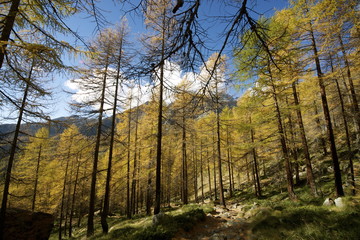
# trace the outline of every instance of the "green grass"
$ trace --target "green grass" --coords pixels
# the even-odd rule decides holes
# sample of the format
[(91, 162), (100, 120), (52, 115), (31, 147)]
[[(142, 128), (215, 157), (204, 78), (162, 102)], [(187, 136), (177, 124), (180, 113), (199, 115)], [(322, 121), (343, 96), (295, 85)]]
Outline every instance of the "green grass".
[[(165, 240), (170, 239), (181, 229), (188, 231), (192, 229), (192, 228), (197, 222), (205, 220), (205, 213), (210, 211), (213, 209), (208, 205), (201, 206), (196, 204), (190, 204), (178, 209), (169, 209), (166, 213), (166, 217), (156, 225), (152, 224), (152, 217), (137, 217), (133, 219), (115, 218), (109, 218), (108, 222), (110, 227), (109, 233), (105, 235), (101, 231), (100, 219), (96, 217), (94, 222), (95, 231), (94, 236), (89, 239), (110, 240), (110, 239), (133, 240)], [(74, 230), (74, 237), (71, 239), (83, 239), (86, 235), (86, 228), (85, 227)], [(54, 231), (50, 239), (57, 239), (57, 231)]]
[(347, 239), (351, 240), (360, 239), (360, 208), (349, 208), (344, 210), (340, 210), (333, 208), (312, 205), (306, 206), (293, 206), (290, 204), (282, 205), (282, 211), (275, 211), (270, 215), (258, 220), (253, 223), (253, 231), (257, 238), (258, 239), (292, 239), (297, 240), (304, 239), (322, 240)]

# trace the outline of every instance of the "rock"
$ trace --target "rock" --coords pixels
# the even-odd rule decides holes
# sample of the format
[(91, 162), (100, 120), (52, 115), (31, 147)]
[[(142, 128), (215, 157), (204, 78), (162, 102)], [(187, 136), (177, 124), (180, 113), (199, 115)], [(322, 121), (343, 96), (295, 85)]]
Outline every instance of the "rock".
[(21, 209), (7, 209), (6, 213), (6, 217), (4, 233), (4, 239), (9, 240), (47, 240), (49, 237), (52, 229), (54, 225), (54, 217), (50, 214), (45, 213), (41, 212), (33, 212)]
[(344, 208), (346, 206), (342, 198), (340, 197), (339, 197), (335, 199), (334, 202), (335, 206), (339, 208)]
[(215, 206), (215, 211), (218, 213), (222, 213), (230, 211), (225, 207), (221, 206), (217, 206), (216, 208)]
[(232, 209), (242, 210), (243, 208), (243, 206), (238, 203), (236, 203), (232, 205), (229, 207)]
[(164, 213), (162, 212), (161, 212), (157, 214), (153, 216), (153, 217), (152, 221), (153, 225), (157, 225), (165, 223), (169, 220), (170, 217)]
[(330, 198), (326, 198), (323, 204), (323, 206), (331, 206), (335, 205), (335, 204), (334, 200)]
[(231, 216), (229, 212), (223, 212), (225, 213), (221, 213), (219, 216), (222, 218), (230, 218)]

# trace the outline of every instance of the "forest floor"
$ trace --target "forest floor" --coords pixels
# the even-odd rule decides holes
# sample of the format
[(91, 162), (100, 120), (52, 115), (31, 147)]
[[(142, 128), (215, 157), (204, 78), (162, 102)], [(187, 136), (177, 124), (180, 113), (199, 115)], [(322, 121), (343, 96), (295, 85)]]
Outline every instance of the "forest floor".
[[(109, 234), (102, 234), (99, 215), (95, 217), (95, 235), (90, 238), (86, 238), (86, 221), (84, 220), (79, 228), (74, 229), (73, 237), (69, 238), (65, 235), (63, 239), (96, 240), (108, 240), (112, 239), (131, 240), (250, 240), (296, 239), (301, 240), (311, 239), (316, 240), (333, 240), (337, 239), (348, 240), (360, 239), (360, 196), (349, 196), (342, 198), (343, 206), (323, 206), (326, 196), (318, 197), (312, 197), (306, 187), (297, 189), (298, 201), (290, 201), (286, 192), (269, 192), (259, 199), (245, 191), (236, 192), (234, 197), (227, 199), (226, 207), (219, 206), (217, 201), (208, 200), (203, 203), (195, 203), (182, 206), (175, 204), (167, 208), (163, 208), (162, 214), (153, 216), (136, 215), (133, 219), (127, 219), (122, 216), (116, 215), (108, 218), (110, 229)], [(58, 239), (56, 228), (50, 239), (53, 240)]]
[(242, 209), (239, 204), (234, 204), (229, 208), (224, 208), (220, 206), (214, 207), (214, 211), (207, 214), (205, 220), (197, 223), (189, 232), (185, 231), (181, 229), (173, 238), (173, 240), (219, 240), (225, 239), (244, 240), (253, 239), (250, 225), (243, 216), (242, 218), (243, 213)]

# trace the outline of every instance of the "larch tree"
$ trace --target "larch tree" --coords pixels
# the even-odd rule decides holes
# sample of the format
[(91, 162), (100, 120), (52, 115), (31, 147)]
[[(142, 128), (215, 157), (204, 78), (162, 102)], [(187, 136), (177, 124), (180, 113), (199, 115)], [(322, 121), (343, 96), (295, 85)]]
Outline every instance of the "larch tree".
[(112, 72), (111, 65), (118, 58), (113, 55), (117, 55), (119, 51), (117, 44), (114, 44), (114, 36), (111, 29), (107, 29), (99, 33), (99, 34), (92, 44), (88, 60), (88, 69), (84, 69), (81, 74), (80, 78), (72, 80), (72, 83), (78, 85), (80, 89), (77, 94), (80, 99), (75, 98), (74, 104), (72, 104), (75, 109), (84, 110), (91, 114), (98, 113), (97, 122), (93, 162), (89, 203), (89, 207), (87, 231), (87, 235), (90, 236), (94, 234), (94, 222), (93, 224), (96, 196), (96, 183), (100, 150), (100, 146), (103, 129), (103, 119), (106, 109), (107, 97), (107, 90), (112, 83), (109, 79)]
[(209, 95), (213, 102), (213, 109), (215, 113), (216, 120), (216, 131), (215, 135), (216, 149), (216, 154), (215, 154), (217, 161), (218, 177), (220, 204), (224, 206), (226, 205), (225, 202), (223, 182), (222, 160), (221, 133), (221, 129), (220, 114), (222, 105), (221, 100), (221, 94), (224, 89), (223, 88), (225, 80), (225, 56), (219, 57), (218, 53), (214, 53), (208, 60), (203, 67), (199, 75), (200, 81), (204, 83)]
[(174, 25), (175, 21), (172, 17), (171, 11), (173, 7), (171, 1), (167, 0), (151, 0), (147, 1), (145, 17), (146, 17), (145, 24), (153, 31), (154, 35), (148, 37), (148, 42), (146, 47), (149, 51), (148, 59), (151, 61), (153, 80), (158, 82), (157, 86), (159, 90), (158, 96), (159, 96), (158, 102), (159, 106), (158, 109), (157, 132), (156, 168), (155, 181), (155, 201), (154, 214), (158, 214), (160, 212), (161, 196), (161, 170), (163, 126), (163, 117), (164, 85), (165, 81), (164, 76), (165, 55), (169, 45), (171, 35), (174, 30)]
[(342, 179), (337, 150), (335, 141), (335, 137), (330, 112), (327, 96), (326, 86), (325, 85), (323, 68), (321, 64), (320, 58), (322, 54), (320, 50), (320, 42), (316, 34), (316, 25), (314, 25), (314, 18), (316, 17), (316, 13), (312, 7), (316, 2), (297, 1), (291, 9), (294, 17), (294, 21), (297, 21), (298, 25), (300, 24), (307, 27), (303, 31), (303, 35), (310, 43), (311, 48), (309, 50), (312, 54), (312, 58), (315, 65), (315, 69), (321, 100), (323, 113), (326, 124), (326, 128), (328, 141), (330, 145), (331, 156), (333, 164), (334, 170), (335, 188), (338, 196), (343, 196), (344, 192), (342, 184)]
[(101, 222), (104, 234), (108, 232), (108, 225), (106, 219), (109, 212), (110, 191), (110, 187), (112, 167), (113, 150), (114, 146), (115, 136), (115, 130), (117, 113), (118, 101), (118, 95), (120, 83), (123, 81), (123, 76), (124, 72), (123, 69), (125, 69), (128, 64), (128, 60), (126, 55), (124, 55), (124, 47), (127, 43), (126, 38), (128, 34), (127, 26), (124, 20), (115, 30), (107, 32), (109, 44), (111, 44), (118, 48), (117, 53), (115, 48), (112, 56), (114, 65), (116, 73), (114, 77), (115, 81), (114, 82), (115, 87), (114, 92), (114, 96), (112, 106), (111, 131), (110, 129), (110, 142), (109, 149), (107, 170), (105, 188), (105, 193), (104, 200), (103, 209), (101, 217)]
[[(43, 39), (37, 39), (37, 43), (30, 43), (22, 42), (26, 47), (20, 47), (16, 46), (8, 47), (8, 51), (13, 53), (7, 58), (6, 69), (3, 79), (15, 89), (14, 92), (18, 89), (21, 96), (19, 102), (9, 95), (9, 92), (3, 91), (1, 92), (14, 107), (18, 113), (17, 121), (11, 145), (5, 178), (4, 188), (0, 216), (0, 236), (3, 237), (3, 228), (5, 220), (8, 197), (12, 170), (17, 150), (17, 146), (20, 129), (24, 116), (28, 116), (44, 118), (45, 117), (41, 109), (42, 105), (39, 104), (39, 100), (47, 97), (52, 93), (42, 85), (46, 83), (51, 72), (56, 72), (64, 67), (61, 61), (58, 49), (41, 44)], [(26, 35), (22, 37), (25, 39), (33, 39), (33, 36)], [(30, 35), (34, 34), (36, 37), (36, 29)]]

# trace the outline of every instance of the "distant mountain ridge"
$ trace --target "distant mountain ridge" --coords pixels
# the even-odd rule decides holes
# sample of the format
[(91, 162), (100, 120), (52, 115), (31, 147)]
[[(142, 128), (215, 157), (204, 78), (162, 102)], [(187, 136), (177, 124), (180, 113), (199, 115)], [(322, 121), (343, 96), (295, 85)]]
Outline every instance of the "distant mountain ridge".
[[(61, 117), (52, 119), (50, 123), (45, 122), (41, 123), (23, 123), (21, 126), (21, 136), (29, 135), (33, 136), (40, 128), (45, 127), (50, 125), (50, 137), (55, 136), (60, 134), (68, 127), (73, 124), (79, 128), (80, 133), (86, 136), (93, 136), (96, 134), (97, 124), (97, 118), (88, 118), (82, 117), (78, 115), (71, 115), (73, 116)], [(10, 137), (15, 130), (16, 124), (0, 124), (0, 138), (4, 139)], [(221, 107), (232, 107), (236, 106), (236, 100), (231, 96), (226, 93), (223, 97), (224, 101)], [(103, 119), (103, 130), (109, 129), (111, 125), (111, 116), (110, 116)], [(149, 103), (143, 103), (145, 104), (139, 106), (141, 116), (144, 112), (141, 110)], [(211, 105), (211, 103), (207, 101), (206, 105)], [(135, 108), (132, 109), (135, 110)]]

